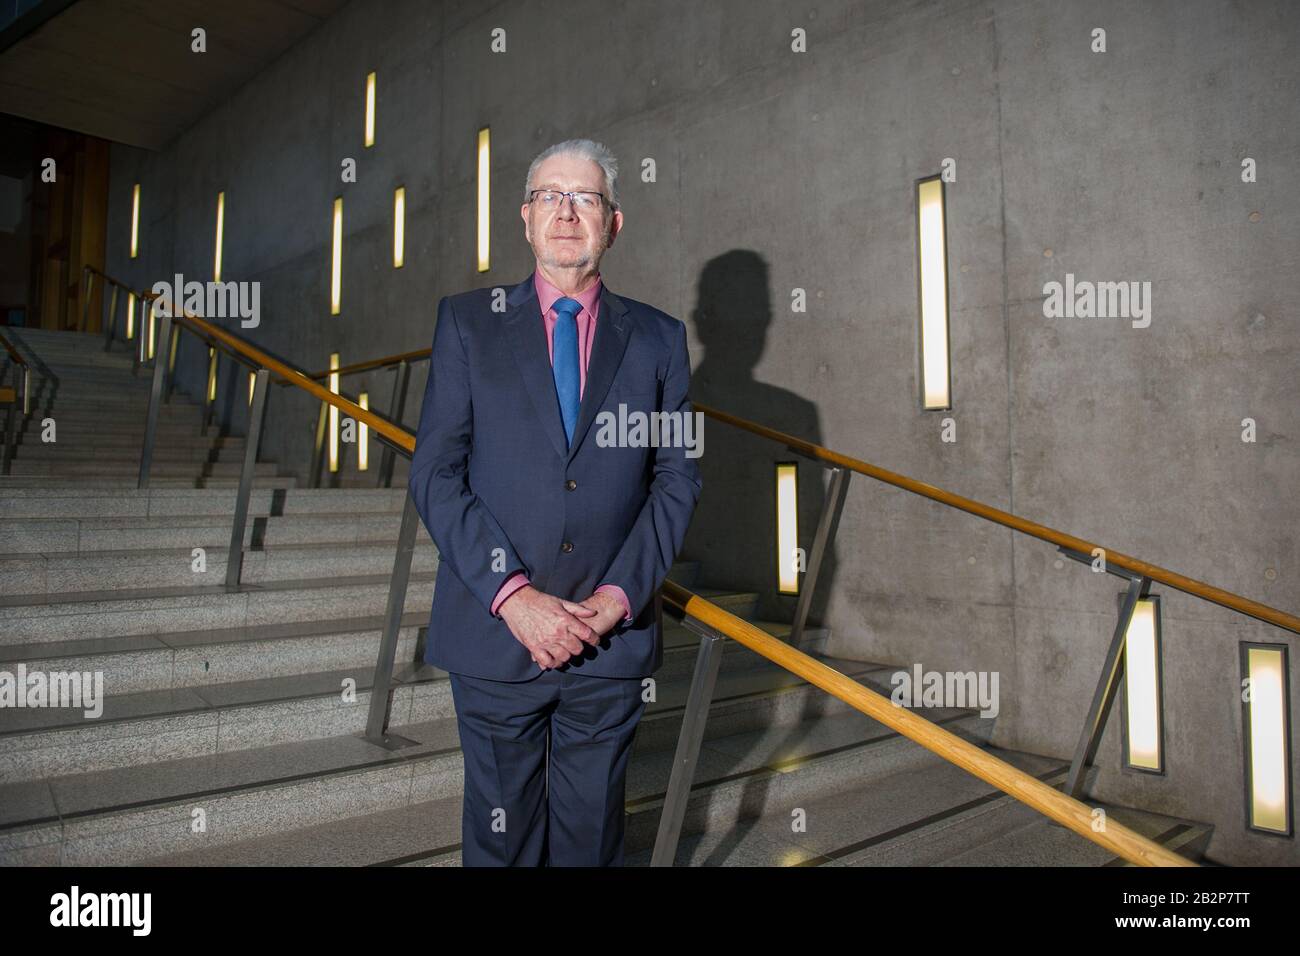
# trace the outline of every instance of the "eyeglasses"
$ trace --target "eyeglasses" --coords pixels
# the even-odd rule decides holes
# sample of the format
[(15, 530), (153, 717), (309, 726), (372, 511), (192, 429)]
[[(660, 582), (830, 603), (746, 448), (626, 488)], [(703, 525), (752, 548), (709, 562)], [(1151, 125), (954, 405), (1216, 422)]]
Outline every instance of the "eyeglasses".
[(576, 209), (584, 211), (592, 211), (605, 201), (605, 197), (600, 192), (582, 191), (561, 191), (549, 189), (535, 189), (530, 192), (529, 197), (530, 204), (534, 199), (539, 200), (543, 209), (558, 209), (564, 196), (568, 196)]

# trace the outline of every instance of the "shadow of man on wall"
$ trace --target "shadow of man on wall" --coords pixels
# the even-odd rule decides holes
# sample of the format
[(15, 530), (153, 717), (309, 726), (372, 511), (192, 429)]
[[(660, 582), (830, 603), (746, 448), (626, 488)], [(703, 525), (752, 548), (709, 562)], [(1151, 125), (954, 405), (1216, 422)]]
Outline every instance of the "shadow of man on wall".
[[(699, 586), (758, 592), (758, 619), (789, 622), (793, 619), (797, 598), (779, 594), (777, 580), (775, 463), (798, 461), (798, 546), (810, 557), (818, 520), (830, 478), (822, 466), (773, 441), (706, 417), (704, 451), (700, 461), (703, 489), (683, 550), (683, 559), (700, 561)], [(818, 409), (813, 403), (793, 390), (755, 380), (754, 369), (765, 352), (767, 331), (773, 319), (768, 267), (761, 255), (749, 250), (732, 250), (710, 259), (700, 273), (692, 319), (704, 353), (692, 373), (691, 400), (820, 445), (822, 439)], [(836, 549), (833, 542), (825, 554), (809, 614), (809, 625), (821, 622), (836, 570)], [(808, 317), (791, 315), (788, 321), (808, 321)]]

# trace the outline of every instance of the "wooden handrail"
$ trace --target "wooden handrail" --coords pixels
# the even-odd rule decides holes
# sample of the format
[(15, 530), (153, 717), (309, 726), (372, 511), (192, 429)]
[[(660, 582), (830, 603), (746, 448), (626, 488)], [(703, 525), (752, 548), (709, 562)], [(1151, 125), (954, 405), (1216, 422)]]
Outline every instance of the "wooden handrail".
[(693, 408), (717, 420), (789, 446), (808, 456), (854, 471), (1056, 545), (1089, 555), (1098, 548), (1104, 551), (1106, 562), (1243, 614), (1300, 634), (1300, 617), (1096, 544), (902, 475), (892, 472), (747, 420), (697, 403)]
[[(399, 364), (402, 360), (409, 362), (429, 358), (431, 354), (431, 349), (425, 348), (382, 358), (364, 361), (345, 366), (338, 369), (326, 370), (310, 373), (307, 377), (316, 380), (326, 379), (332, 374), (343, 376)], [(281, 385), (288, 384), (280, 380), (277, 384)]]
[[(1140, 866), (1196, 866), (1191, 862), (1117, 822), (1107, 821), (1103, 831), (1093, 832), (1092, 810), (1085, 805), (904, 708), (900, 708), (850, 678), (670, 581), (663, 581), (663, 596), (683, 612), (719, 631), (912, 740), (1087, 839)], [(415, 453), (415, 435), (319, 385), (311, 377), (204, 319), (181, 310), (174, 318), (181, 329), (225, 345), (300, 389), (346, 412), (410, 454)], [(872, 476), (892, 475), (895, 484), (910, 480), (754, 423), (744, 423), (760, 433), (806, 451), (820, 450), (831, 460)], [(698, 405), (698, 410), (735, 425), (744, 420)], [(1084, 546), (1089, 543), (1069, 536), (1060, 536)], [(989, 509), (1018, 522), (1024, 520)], [(952, 496), (963, 503), (970, 500)]]
[(415, 447), (414, 434), (380, 417), (345, 398), (332, 392), (316, 383), (305, 373), (286, 364), (227, 331), (181, 309), (172, 319), (178, 326), (204, 339), (219, 342), (290, 384), (295, 385), (317, 398), (340, 409), (356, 420), (365, 424), (390, 443), (412, 455)]
[(16, 349), (5, 334), (0, 333), (0, 340), (11, 361), (15, 364), (28, 368), (29, 364), (26, 360)]
[[(1090, 556), (1096, 548), (1104, 551), (1106, 562), (1234, 611), (1296, 633), (1300, 633), (1300, 617), (1139, 559), (911, 478), (887, 470), (749, 420), (694, 402), (692, 408), (718, 421), (789, 446), (808, 456), (861, 474), (1056, 545)], [(377, 367), (390, 361), (428, 357), (432, 350), (423, 349), (359, 365)], [(328, 371), (315, 377), (328, 376)]]
[(109, 275), (103, 271), (92, 265), (87, 264), (82, 267), (87, 271), (99, 276), (105, 280), (130, 292), (135, 292), (138, 298), (156, 298), (158, 294), (150, 292), (140, 292), (134, 289), (127, 283), (121, 281)]
[(1103, 830), (1096, 832), (1093, 809), (905, 708), (897, 706), (883, 696), (681, 586), (667, 579), (661, 588), (665, 599), (681, 611), (800, 677), (1048, 817), (1128, 861), (1141, 866), (1196, 866), (1196, 864), (1107, 817)]

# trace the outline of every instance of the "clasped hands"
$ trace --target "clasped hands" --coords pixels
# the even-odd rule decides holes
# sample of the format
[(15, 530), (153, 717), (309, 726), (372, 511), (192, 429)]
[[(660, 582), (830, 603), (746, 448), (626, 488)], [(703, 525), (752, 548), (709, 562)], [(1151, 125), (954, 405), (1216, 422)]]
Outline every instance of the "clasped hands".
[(582, 652), (584, 643), (594, 645), (624, 617), (625, 609), (617, 599), (604, 592), (595, 592), (582, 602), (571, 602), (526, 585), (515, 592), (500, 606), (499, 613), (515, 637), (530, 653), (535, 663), (543, 670), (556, 667)]

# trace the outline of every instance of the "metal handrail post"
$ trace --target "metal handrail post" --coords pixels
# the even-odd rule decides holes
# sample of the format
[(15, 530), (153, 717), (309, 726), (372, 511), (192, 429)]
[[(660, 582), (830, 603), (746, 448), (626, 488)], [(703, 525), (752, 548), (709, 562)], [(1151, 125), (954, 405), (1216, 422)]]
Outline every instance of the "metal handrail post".
[(320, 488), (322, 476), (329, 406), (327, 402), (322, 400), (317, 424), (313, 449), (313, 453), (308, 472), (308, 488)]
[(88, 265), (83, 267), (83, 271), (85, 276), (85, 300), (83, 304), (82, 314), (78, 331), (83, 332), (88, 331), (88, 317), (91, 300), (93, 294), (94, 274)]
[(724, 637), (719, 631), (685, 616), (682, 624), (702, 636), (674, 757), (673, 765), (652, 853), (651, 866), (672, 866), (677, 850), (715, 686), (724, 646)]
[(827, 498), (823, 504), (806, 573), (801, 585), (789, 641), (791, 645), (797, 646), (801, 641), (826, 550), (834, 538), (841, 515), (851, 475), (849, 470), (839, 467), (831, 467), (831, 480)]
[[(137, 487), (143, 489), (148, 488), (153, 451), (156, 435), (167, 363), (155, 360), (154, 364)], [(173, 333), (173, 328), (170, 310), (164, 309), (160, 321), (160, 336), (165, 349)], [(145, 337), (141, 336), (142, 343)]]
[(119, 287), (116, 283), (112, 283), (108, 320), (105, 324), (105, 339), (104, 352), (110, 351), (113, 340), (116, 334), (117, 324), (117, 307)]
[(390, 747), (411, 745), (412, 741), (387, 734), (391, 703), (392, 679), (398, 642), (405, 605), (419, 519), (413, 498), (408, 491), (403, 509), (381, 640), (372, 683), (366, 734), (367, 740)]
[(1149, 593), (1151, 579), (1144, 577), (1132, 577), (1124, 595), (1117, 621), (1091, 705), (1075, 749), (1064, 792), (1072, 797), (1078, 797), (1082, 792), (1086, 770), (1092, 764), (1116, 696), (1125, 665), (1124, 651), (1126, 636), (1138, 601)]
[[(404, 359), (399, 364), (395, 372), (394, 390), (390, 408), (390, 420), (400, 426), (403, 418), (410, 377), (410, 363)], [(395, 458), (395, 451), (386, 444), (382, 452), (380, 471), (378, 479), (378, 487), (391, 488)]]
[(144, 299), (142, 303), (140, 324), (134, 331), (137, 339), (136, 346), (133, 352), (133, 364), (132, 368), (133, 374), (137, 374), (140, 366), (146, 364), (146, 353), (147, 325), (151, 321), (153, 306), (153, 299)]
[(221, 350), (210, 347), (209, 362), (207, 376), (204, 383), (204, 403), (202, 409), (200, 435), (206, 437), (213, 418), (217, 392), (219, 387), (220, 360)]
[(255, 468), (267, 397), (269, 374), (268, 369), (262, 368), (255, 373), (253, 391), (243, 464), (237, 494), (227, 561), (226, 586), (229, 590), (239, 588), (243, 556), (243, 545)]
[(170, 347), (167, 351), (168, 358), (163, 401), (169, 404), (174, 390), (175, 368), (181, 335), (172, 335)]

